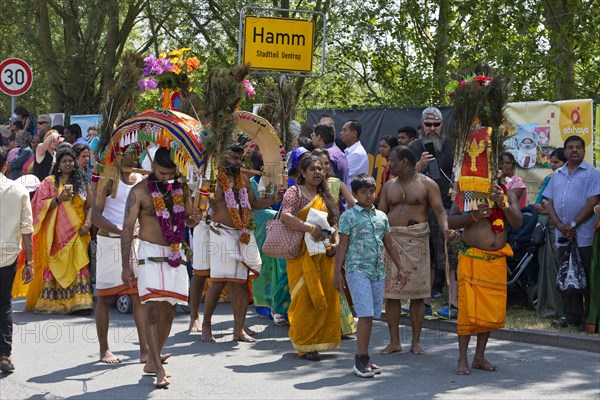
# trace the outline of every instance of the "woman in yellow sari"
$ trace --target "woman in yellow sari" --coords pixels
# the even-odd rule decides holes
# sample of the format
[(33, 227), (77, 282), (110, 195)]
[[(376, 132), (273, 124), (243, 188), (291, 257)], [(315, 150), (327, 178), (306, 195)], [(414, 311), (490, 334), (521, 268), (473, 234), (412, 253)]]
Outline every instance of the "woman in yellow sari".
[(52, 167), (50, 175), (43, 180), (32, 201), (34, 220), (34, 278), (29, 287), (26, 303), (26, 310), (42, 313), (68, 314), (76, 312), (84, 314), (90, 313), (93, 309), (92, 290), (90, 279), (88, 249), (89, 242), (91, 194), (80, 166), (75, 162), (76, 158), (70, 147), (63, 147), (56, 152), (56, 164)]
[[(290, 325), (289, 336), (298, 355), (312, 361), (319, 361), (320, 351), (339, 347), (341, 336), (339, 295), (333, 285), (334, 259), (337, 235), (334, 234), (326, 253), (310, 256), (303, 239), (299, 258), (287, 260), (287, 270), (291, 300), (288, 314)], [(298, 179), (298, 184), (289, 188), (284, 196), (281, 212), (281, 221), (290, 229), (310, 233), (315, 240), (321, 241), (326, 238), (320, 228), (306, 221), (310, 208), (326, 212), (329, 225), (336, 227), (338, 219), (338, 206), (329, 190), (320, 159), (314, 155), (302, 159), (300, 165), (301, 175)]]
[[(340, 210), (342, 210), (341, 201), (342, 196), (349, 208), (354, 207), (355, 201), (351, 191), (345, 183), (341, 182), (339, 178), (332, 176), (330, 166), (330, 156), (328, 150), (323, 148), (317, 148), (311, 152), (320, 159), (323, 169), (323, 175), (326, 177), (328, 186), (336, 204), (338, 204)], [(357, 326), (352, 311), (350, 303), (351, 297), (349, 291), (346, 289), (340, 293), (341, 332), (343, 337), (346, 337), (357, 332)]]

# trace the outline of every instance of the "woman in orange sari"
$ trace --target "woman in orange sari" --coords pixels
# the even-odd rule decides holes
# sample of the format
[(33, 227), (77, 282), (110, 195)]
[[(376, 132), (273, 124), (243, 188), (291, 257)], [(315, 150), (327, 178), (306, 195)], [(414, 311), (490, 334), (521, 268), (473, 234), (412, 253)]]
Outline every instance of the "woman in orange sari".
[[(337, 238), (335, 233), (325, 254), (310, 255), (303, 239), (300, 255), (297, 259), (287, 259), (287, 270), (291, 300), (288, 314), (290, 325), (289, 336), (299, 356), (312, 361), (318, 361), (320, 357), (319, 351), (340, 347), (341, 334), (339, 294), (333, 286), (334, 260)], [(284, 197), (281, 210), (281, 221), (290, 229), (310, 233), (316, 241), (323, 241), (325, 236), (319, 227), (306, 221), (310, 208), (328, 213), (327, 220), (330, 226), (336, 227), (338, 219), (338, 206), (329, 190), (320, 159), (314, 155), (302, 159), (300, 164), (301, 174), (296, 185), (289, 188)]]
[(70, 147), (65, 147), (58, 150), (56, 156), (56, 163), (52, 168), (50, 175), (43, 180), (32, 201), (34, 220), (34, 278), (29, 287), (26, 303), (26, 310), (42, 313), (68, 314), (76, 312), (84, 314), (90, 313), (93, 309), (92, 290), (90, 279), (88, 249), (89, 242), (91, 194), (80, 166), (75, 161), (75, 155)]

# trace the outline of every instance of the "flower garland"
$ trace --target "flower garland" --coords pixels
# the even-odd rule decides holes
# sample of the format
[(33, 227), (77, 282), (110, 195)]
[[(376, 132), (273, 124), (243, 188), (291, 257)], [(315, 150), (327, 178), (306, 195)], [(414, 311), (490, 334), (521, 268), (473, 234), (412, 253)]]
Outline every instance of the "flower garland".
[[(235, 177), (235, 182), (238, 189), (240, 204), (238, 204), (233, 193), (232, 186), (227, 175), (224, 171), (219, 171), (218, 176), (219, 183), (223, 191), (228, 210), (235, 228), (241, 230), (240, 241), (247, 245), (250, 241), (250, 233), (249, 228), (252, 210), (249, 201), (248, 194), (242, 174), (238, 173)], [(241, 209), (241, 216), (240, 213), (240, 207)]]
[(151, 176), (148, 180), (148, 185), (152, 198), (153, 204), (164, 238), (170, 246), (171, 252), (168, 257), (168, 262), (171, 267), (178, 267), (182, 262), (182, 256), (180, 250), (180, 246), (184, 239), (185, 213), (183, 190), (180, 182), (175, 181), (172, 186), (168, 184), (168, 190), (172, 190), (173, 208), (173, 220), (171, 220), (171, 214), (167, 208), (162, 195), (155, 180)]

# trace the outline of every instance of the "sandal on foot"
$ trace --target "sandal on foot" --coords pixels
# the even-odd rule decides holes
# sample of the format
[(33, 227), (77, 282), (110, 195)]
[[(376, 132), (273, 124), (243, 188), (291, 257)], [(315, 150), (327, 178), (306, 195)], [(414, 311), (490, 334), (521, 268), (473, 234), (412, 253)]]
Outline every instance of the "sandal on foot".
[(318, 352), (309, 352), (305, 354), (304, 354), (303, 358), (310, 361), (320, 361), (320, 353)]
[(11, 357), (6, 356), (2, 356), (1, 358), (0, 356), (0, 371), (5, 372), (10, 372), (14, 371), (15, 367), (10, 358)]

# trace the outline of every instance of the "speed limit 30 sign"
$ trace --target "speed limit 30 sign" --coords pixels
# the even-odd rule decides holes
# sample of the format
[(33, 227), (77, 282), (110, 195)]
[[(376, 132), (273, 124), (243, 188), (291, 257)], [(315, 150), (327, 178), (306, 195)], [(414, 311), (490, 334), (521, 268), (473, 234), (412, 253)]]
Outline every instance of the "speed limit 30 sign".
[(30, 66), (24, 61), (17, 58), (10, 58), (0, 62), (0, 90), (6, 94), (12, 96), (18, 96), (27, 92), (31, 86), (33, 81), (33, 76)]

